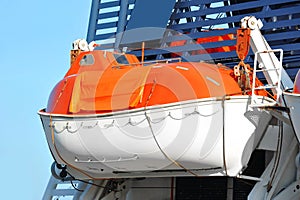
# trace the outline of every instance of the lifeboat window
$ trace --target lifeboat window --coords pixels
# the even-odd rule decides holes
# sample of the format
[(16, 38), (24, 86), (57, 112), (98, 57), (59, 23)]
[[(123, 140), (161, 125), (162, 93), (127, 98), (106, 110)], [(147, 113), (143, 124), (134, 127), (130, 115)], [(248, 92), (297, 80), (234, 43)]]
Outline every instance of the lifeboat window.
[(94, 56), (91, 54), (86, 54), (88, 55), (84, 55), (82, 59), (80, 61), (80, 66), (82, 66), (93, 65), (95, 60), (94, 61)]
[(129, 63), (125, 55), (121, 54), (114, 54), (114, 56), (118, 64), (129, 64)]

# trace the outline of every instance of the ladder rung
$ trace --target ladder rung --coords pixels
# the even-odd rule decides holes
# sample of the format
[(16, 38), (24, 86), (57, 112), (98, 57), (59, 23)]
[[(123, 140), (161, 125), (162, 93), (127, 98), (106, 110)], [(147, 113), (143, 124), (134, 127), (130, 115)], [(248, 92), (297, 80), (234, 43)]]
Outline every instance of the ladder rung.
[(76, 194), (76, 190), (74, 189), (56, 189), (52, 191), (52, 195), (55, 196), (74, 196)]
[(277, 88), (277, 86), (273, 85), (275, 86), (262, 86), (254, 88), (254, 90), (267, 89)]
[(260, 72), (271, 71), (280, 70), (280, 68), (275, 68), (271, 69), (266, 69), (256, 70), (256, 72)]
[(273, 106), (277, 103), (257, 103), (253, 102), (249, 105), (252, 107), (255, 107), (260, 108)]

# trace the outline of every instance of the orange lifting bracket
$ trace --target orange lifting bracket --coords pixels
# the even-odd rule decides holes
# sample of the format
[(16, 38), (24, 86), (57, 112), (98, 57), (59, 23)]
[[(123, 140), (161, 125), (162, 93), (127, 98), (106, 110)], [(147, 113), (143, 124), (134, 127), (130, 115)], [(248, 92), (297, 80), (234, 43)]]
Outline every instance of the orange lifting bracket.
[(250, 34), (251, 30), (248, 28), (241, 28), (237, 30), (237, 36), (236, 51), (238, 56), (241, 61), (244, 61), (249, 51), (250, 45)]
[(237, 30), (237, 34), (236, 51), (238, 56), (241, 61), (240, 62), (237, 66), (234, 66), (234, 74), (238, 81), (239, 86), (240, 86), (243, 92), (247, 91), (251, 88), (250, 81), (250, 76), (251, 70), (249, 64), (244, 63), (245, 58), (248, 54), (250, 47), (250, 36), (251, 30), (248, 28), (241, 28)]

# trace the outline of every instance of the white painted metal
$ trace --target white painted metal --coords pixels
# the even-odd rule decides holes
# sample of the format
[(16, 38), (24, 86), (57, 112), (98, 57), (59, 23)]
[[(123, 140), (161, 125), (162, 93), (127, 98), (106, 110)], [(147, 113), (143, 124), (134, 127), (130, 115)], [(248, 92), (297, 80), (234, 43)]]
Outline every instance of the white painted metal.
[(296, 134), (297, 134), (298, 141), (300, 141), (300, 125), (299, 121), (300, 117), (300, 94), (293, 93), (287, 92), (283, 92), (284, 98), (286, 100), (287, 106), (288, 106), (290, 110), (290, 114)]
[(298, 178), (298, 180), (289, 185), (288, 186), (288, 187), (284, 189), (285, 190), (281, 192), (274, 198), (272, 199), (275, 200), (299, 200), (300, 194), (300, 181)]
[(282, 195), (282, 192), (290, 191), (290, 188), (294, 186), (294, 182), (297, 181), (296, 176), (297, 169), (295, 163), (295, 158), (299, 149), (297, 141), (290, 126), (286, 124), (283, 124), (283, 130), (282, 134), (278, 133), (279, 138), (282, 142), (281, 148), (277, 148), (277, 152), (278, 159), (276, 161), (276, 156), (273, 157), (272, 161), (271, 161), (261, 177), (262, 181), (257, 183), (252, 190), (248, 197), (249, 200), (268, 200), (272, 199), (281, 200), (291, 199), (287, 198), (296, 195), (297, 198), (291, 198), (294, 199), (300, 199), (300, 194), (298, 190), (296, 194)]
[[(297, 165), (295, 163), (296, 158), (299, 151), (299, 145), (293, 133), (292, 123), (288, 122), (289, 116), (285, 113), (281, 113), (282, 117), (277, 118), (282, 121), (282, 125), (275, 129), (270, 126), (266, 135), (267, 136), (273, 138), (275, 134), (277, 137), (277, 143), (275, 155), (261, 177), (261, 181), (255, 185), (248, 197), (249, 200), (271, 200), (300, 199), (300, 196), (299, 187), (300, 189)], [(242, 21), (242, 28), (251, 28), (251, 41), (250, 45), (255, 55), (254, 80), (257, 72), (257, 61), (261, 72), (263, 72), (269, 85), (262, 88), (271, 87), (273, 94), (277, 95), (277, 102), (279, 105), (286, 106), (282, 97), (282, 90), (288, 89), (293, 87), (293, 84), (286, 72), (282, 67), (282, 49), (281, 52), (280, 59), (277, 58), (260, 31), (262, 27), (262, 23), (254, 17), (245, 17)], [(299, 111), (299, 95), (287, 93), (284, 94), (287, 104), (291, 109), (291, 114), (293, 122), (300, 118)], [(258, 147), (265, 149), (274, 150), (274, 141), (263, 139)], [(299, 131), (299, 127), (296, 127), (296, 132)], [(251, 93), (254, 93), (255, 88), (253, 88)]]
[(276, 151), (276, 147), (278, 138), (279, 127), (276, 125), (270, 125), (266, 131), (263, 138), (262, 139), (259, 144), (257, 148), (257, 149), (271, 151)]
[[(77, 192), (72, 186), (70, 182), (71, 181), (64, 181), (57, 179), (52, 176), (51, 176), (48, 183), (47, 187), (45, 191), (42, 199), (45, 200), (51, 200), (54, 198), (64, 197), (68, 197), (74, 199), (74, 196), (75, 198)], [(80, 183), (78, 181), (74, 181), (74, 184), (77, 185)]]

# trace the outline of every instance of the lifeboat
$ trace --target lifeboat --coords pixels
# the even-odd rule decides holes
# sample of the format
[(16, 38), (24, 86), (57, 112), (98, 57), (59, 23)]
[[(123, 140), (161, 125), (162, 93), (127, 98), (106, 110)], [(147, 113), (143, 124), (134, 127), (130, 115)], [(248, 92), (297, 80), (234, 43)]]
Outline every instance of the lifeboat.
[(291, 119), (293, 126), (294, 130), (296, 133), (299, 142), (300, 140), (300, 126), (299, 122), (300, 116), (300, 106), (299, 108), (300, 102), (300, 72), (299, 70), (295, 78), (294, 87), (292, 91), (288, 90), (287, 90), (283, 92), (283, 95), (286, 105), (289, 109), (289, 116)]
[[(251, 100), (251, 94), (242, 90), (233, 70), (222, 65), (214, 65), (201, 62), (182, 62), (178, 59), (149, 62), (139, 62), (136, 56), (132, 55), (99, 50), (95, 49), (85, 51), (73, 50), (73, 63), (64, 77), (54, 88), (50, 95), (47, 107), (39, 112), (51, 153), (58, 164), (66, 165), (69, 173), (76, 177), (89, 179), (108, 178), (188, 176), (206, 176), (210, 175), (227, 176), (237, 176), (246, 167), (252, 152), (255, 148), (257, 139), (263, 135), (257, 128), (260, 120), (266, 120), (264, 111), (250, 106)], [(276, 102), (267, 96), (267, 92), (258, 90), (255, 96), (259, 101), (268, 103)]]

